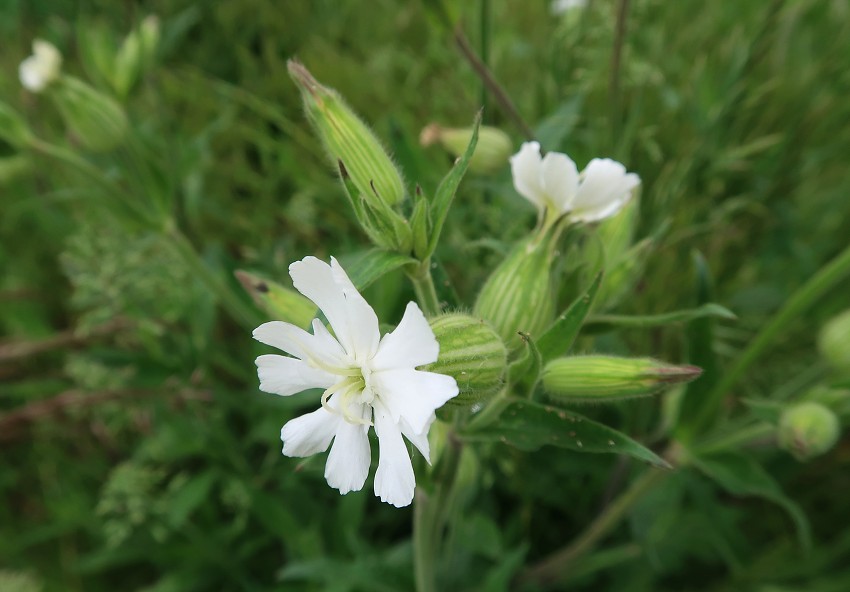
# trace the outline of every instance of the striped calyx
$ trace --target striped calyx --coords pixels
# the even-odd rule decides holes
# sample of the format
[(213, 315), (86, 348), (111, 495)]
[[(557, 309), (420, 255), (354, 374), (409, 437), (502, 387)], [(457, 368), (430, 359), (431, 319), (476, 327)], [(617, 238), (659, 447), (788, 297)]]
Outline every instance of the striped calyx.
[(503, 376), (507, 367), (507, 351), (503, 342), (489, 324), (482, 320), (465, 314), (449, 313), (433, 318), (429, 323), (440, 346), (439, 356), (436, 362), (420, 369), (431, 372), (448, 375), (454, 378), (459, 388), (459, 395), (449, 400), (448, 405), (470, 405), (496, 393), (503, 383)]
[(474, 314), (489, 321), (510, 349), (517, 349), (523, 344), (517, 332), (523, 332), (537, 338), (553, 321), (555, 314), (555, 302), (551, 287), (552, 243), (547, 240), (537, 241), (533, 238), (519, 243), (501, 264), (493, 271), (480, 292), (474, 307)]
[(689, 382), (699, 377), (702, 372), (700, 368), (688, 365), (672, 365), (647, 358), (626, 358), (598, 355), (559, 358), (545, 365), (542, 378), (544, 390), (554, 399), (576, 402), (597, 402), (614, 401), (653, 394), (668, 386), (678, 383)]

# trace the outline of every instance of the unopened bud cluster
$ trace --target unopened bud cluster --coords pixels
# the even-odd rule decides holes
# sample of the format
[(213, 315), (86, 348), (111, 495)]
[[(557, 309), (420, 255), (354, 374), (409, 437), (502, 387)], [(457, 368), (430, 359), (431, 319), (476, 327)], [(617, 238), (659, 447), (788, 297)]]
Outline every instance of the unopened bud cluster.
[(821, 353), (835, 370), (841, 375), (850, 374), (850, 310), (847, 310), (828, 321), (821, 330), (818, 339), (818, 346)]
[(692, 381), (702, 373), (701, 369), (688, 365), (672, 365), (647, 358), (627, 358), (599, 355), (590, 355), (561, 358), (554, 360), (546, 365), (543, 372), (542, 379), (544, 389), (552, 398), (574, 402), (600, 402), (624, 399), (649, 395), (673, 384)]

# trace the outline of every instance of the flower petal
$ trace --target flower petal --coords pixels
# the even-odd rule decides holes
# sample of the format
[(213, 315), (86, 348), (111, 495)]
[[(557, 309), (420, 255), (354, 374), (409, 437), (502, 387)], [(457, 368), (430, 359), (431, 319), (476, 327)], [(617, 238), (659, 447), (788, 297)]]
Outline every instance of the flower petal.
[(375, 372), (371, 375), (372, 388), (395, 422), (405, 419), (414, 432), (420, 434), (425, 430), (434, 412), (447, 401), (458, 394), (458, 388), (454, 378), (440, 374), (410, 369), (392, 369)]
[(322, 337), (318, 342), (315, 336), (292, 324), (280, 321), (271, 321), (261, 325), (253, 331), (253, 336), (257, 341), (277, 348), (304, 361), (317, 357), (321, 359), (325, 357), (327, 353), (337, 354), (332, 358), (344, 356), (341, 348), (338, 344), (335, 351)]
[(411, 302), (407, 305), (403, 318), (395, 330), (387, 334), (381, 339), (378, 350), (371, 363), (372, 369), (376, 371), (384, 369), (401, 368), (411, 368), (436, 362), (439, 352), (439, 345), (430, 326), (416, 303)]
[(264, 392), (287, 396), (313, 388), (321, 388), (326, 389), (333, 385), (337, 379), (334, 375), (322, 370), (315, 368), (300, 360), (278, 355), (269, 354), (259, 356), (256, 360), (260, 382), (259, 388)]
[[(343, 420), (338, 423), (334, 441), (326, 465), (324, 475), (329, 485), (339, 490), (341, 494), (362, 489), (368, 474), (369, 467), (371, 463), (371, 452), (367, 433), (368, 425), (354, 424)], [(359, 409), (353, 415), (367, 419), (369, 408), (365, 405), (358, 405)]]
[(536, 142), (525, 142), (521, 147), (519, 152), (510, 158), (514, 186), (519, 194), (526, 198), (541, 210), (545, 208), (546, 197), (542, 181), (541, 169), (542, 161), (540, 153), (540, 144)]
[(404, 507), (411, 503), (414, 495), (415, 485), (415, 476), (407, 447), (404, 443), (399, 426), (392, 418), (389, 412), (380, 403), (374, 407), (375, 423), (375, 429), (379, 443), (379, 460), (374, 482), (374, 492), (383, 501), (398, 507)]
[(302, 260), (291, 264), (289, 269), (295, 288), (317, 305), (322, 311), (332, 327), (339, 342), (348, 353), (360, 362), (372, 357), (377, 349), (380, 336), (377, 317), (373, 309), (363, 298), (335, 259), (331, 257), (331, 266), (314, 257), (307, 257)]
[(329, 445), (337, 430), (339, 423), (343, 421), (341, 416), (327, 411), (323, 407), (315, 411), (291, 420), (285, 424), (281, 430), (281, 439), (283, 443), (283, 454), (290, 457), (306, 457), (327, 450)]
[(400, 418), (399, 425), (402, 433), (419, 451), (430, 465), (430, 444), (428, 439), (428, 435), (431, 424), (436, 420), (436, 415), (432, 414), (431, 418), (426, 424), (426, 426), (422, 433), (416, 434), (404, 418)]
[(572, 219), (588, 222), (597, 221), (615, 214), (625, 205), (631, 196), (631, 192), (641, 181), (635, 173), (627, 173), (623, 165), (610, 159), (593, 159), (583, 172), (583, 178), (574, 201), (571, 215)]
[(578, 171), (574, 161), (564, 154), (550, 151), (542, 160), (541, 173), (546, 196), (557, 213), (564, 213), (569, 209), (578, 189), (579, 179)]

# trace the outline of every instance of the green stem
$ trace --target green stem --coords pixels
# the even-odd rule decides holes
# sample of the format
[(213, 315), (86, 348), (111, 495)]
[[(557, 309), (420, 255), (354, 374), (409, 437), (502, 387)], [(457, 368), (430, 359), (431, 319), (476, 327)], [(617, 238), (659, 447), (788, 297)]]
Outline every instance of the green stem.
[(696, 425), (701, 426), (707, 424), (713, 418), (709, 417), (717, 407), (720, 401), (746, 372), (774, 343), (778, 335), (793, 321), (810, 307), (822, 296), (850, 274), (850, 246), (849, 246), (826, 265), (814, 276), (794, 293), (784, 306), (760, 332), (740, 356), (735, 364), (706, 396), (706, 402), (697, 418)]
[(446, 449), (441, 468), (435, 480), (434, 493), (430, 495), (420, 488), (417, 489), (414, 504), (413, 542), (414, 546), (414, 578), (417, 592), (437, 592), (436, 572), (437, 562), (442, 546), (442, 540), (451, 504), (450, 500), (456, 479), (463, 445), (453, 432), (449, 432)]
[(772, 424), (765, 422), (761, 422), (745, 427), (730, 434), (726, 434), (697, 444), (692, 449), (699, 454), (708, 454), (714, 452), (719, 452), (733, 450), (764, 439), (775, 434), (777, 428)]
[(232, 318), (247, 329), (254, 329), (261, 321), (260, 317), (243, 300), (238, 297), (219, 276), (212, 271), (183, 233), (172, 225), (166, 232), (166, 236), (170, 239), (171, 243), (186, 265), (205, 285), (217, 298), (219, 302)]
[(543, 589), (555, 587), (565, 580), (572, 565), (581, 557), (591, 550), (618, 523), (640, 498), (666, 476), (666, 472), (655, 470), (649, 470), (642, 475), (624, 492), (609, 505), (588, 527), (582, 534), (567, 546), (551, 554), (536, 564), (528, 568), (520, 574), (517, 581), (518, 588), (532, 583)]
[(426, 259), (418, 264), (414, 269), (408, 272), (408, 276), (412, 281), (416, 298), (426, 317), (432, 317), (440, 314), (441, 308), (431, 272), (430, 263), (430, 259)]

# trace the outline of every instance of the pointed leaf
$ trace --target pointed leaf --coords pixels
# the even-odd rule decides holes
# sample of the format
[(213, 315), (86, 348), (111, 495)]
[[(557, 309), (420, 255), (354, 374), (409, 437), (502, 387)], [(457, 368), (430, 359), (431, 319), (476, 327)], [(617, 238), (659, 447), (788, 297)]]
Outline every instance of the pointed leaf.
[(500, 441), (526, 451), (536, 450), (545, 445), (552, 445), (580, 452), (625, 454), (659, 467), (670, 468), (669, 463), (647, 448), (616, 430), (568, 410), (514, 398), (502, 411), (499, 421), (474, 431), (468, 431), (462, 436), (469, 441)]
[(602, 279), (602, 272), (599, 272), (587, 292), (575, 300), (568, 308), (542, 336), (538, 341), (537, 346), (540, 352), (544, 364), (558, 356), (568, 353), (580, 331), (598, 290)]
[(737, 319), (736, 315), (724, 307), (714, 303), (707, 303), (693, 309), (689, 309), (654, 315), (645, 315), (639, 316), (602, 314), (589, 316), (582, 329), (589, 333), (600, 333), (620, 328), (646, 328), (691, 321), (707, 317), (731, 319)]
[(431, 255), (435, 250), (446, 218), (457, 189), (467, 169), (470, 160), (477, 144), (479, 127), (481, 122), (481, 111), (476, 116), (473, 126), (472, 136), (465, 152), (456, 162), (452, 169), (441, 182), (437, 189), (431, 208), (431, 218), (433, 226), (426, 257)]

